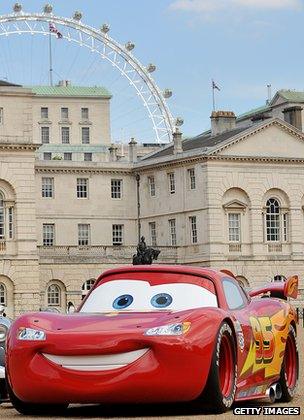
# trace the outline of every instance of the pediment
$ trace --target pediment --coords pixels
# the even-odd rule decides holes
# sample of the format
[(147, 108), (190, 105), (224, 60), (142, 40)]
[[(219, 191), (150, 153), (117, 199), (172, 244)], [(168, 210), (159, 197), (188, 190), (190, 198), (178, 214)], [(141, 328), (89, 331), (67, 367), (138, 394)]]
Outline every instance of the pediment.
[(223, 205), (223, 207), (226, 212), (229, 211), (245, 211), (247, 207), (247, 204), (242, 202), (238, 200), (233, 200)]
[(304, 159), (304, 134), (283, 121), (276, 119), (270, 122), (251, 127), (251, 128), (236, 138), (232, 138), (227, 142), (219, 147), (212, 154), (223, 156), (256, 157), (283, 158)]

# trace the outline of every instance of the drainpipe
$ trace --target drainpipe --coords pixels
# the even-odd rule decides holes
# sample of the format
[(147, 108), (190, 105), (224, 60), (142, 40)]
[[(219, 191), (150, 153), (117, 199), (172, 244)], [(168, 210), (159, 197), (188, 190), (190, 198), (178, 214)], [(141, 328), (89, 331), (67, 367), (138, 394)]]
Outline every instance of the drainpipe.
[(137, 172), (136, 176), (137, 188), (137, 219), (138, 237), (138, 243), (140, 242), (141, 234), (141, 230), (140, 213), (140, 190), (139, 192), (140, 186), (140, 176)]

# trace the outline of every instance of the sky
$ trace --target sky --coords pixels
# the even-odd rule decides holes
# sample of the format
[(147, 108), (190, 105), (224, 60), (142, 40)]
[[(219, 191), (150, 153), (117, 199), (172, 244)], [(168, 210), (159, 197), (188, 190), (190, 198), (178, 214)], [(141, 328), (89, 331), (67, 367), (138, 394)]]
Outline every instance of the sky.
[[(136, 58), (145, 65), (151, 62), (158, 66), (153, 76), (159, 87), (172, 89), (174, 95), (167, 101), (173, 115), (182, 117), (185, 121), (182, 130), (185, 137), (196, 135), (209, 128), (212, 109), (212, 98), (211, 79), (222, 89), (216, 92), (216, 109), (233, 111), (239, 114), (264, 104), (267, 98), (267, 84), (272, 84), (272, 94), (281, 89), (304, 90), (303, 70), (304, 66), (303, 41), (304, 0), (127, 0), (81, 0), (65, 1), (53, 0), (54, 15), (70, 17), (76, 9), (83, 12), (82, 22), (97, 28), (104, 22), (111, 24), (110, 36), (122, 44), (132, 40), (136, 46), (133, 52)], [(111, 116), (113, 141), (127, 141), (134, 136), (139, 141), (154, 141), (151, 123), (141, 102), (126, 80), (109, 65), (101, 60), (97, 61), (91, 52), (68, 43), (64, 40), (54, 40), (54, 76), (56, 80), (69, 78), (74, 85), (104, 85), (113, 93)], [(0, 78), (27, 85), (48, 84), (48, 50), (46, 37), (26, 35), (0, 36)], [(45, 3), (39, 0), (23, 0), (22, 4), (24, 11), (39, 12)], [(2, 0), (0, 4), (0, 15), (10, 13), (14, 2)]]

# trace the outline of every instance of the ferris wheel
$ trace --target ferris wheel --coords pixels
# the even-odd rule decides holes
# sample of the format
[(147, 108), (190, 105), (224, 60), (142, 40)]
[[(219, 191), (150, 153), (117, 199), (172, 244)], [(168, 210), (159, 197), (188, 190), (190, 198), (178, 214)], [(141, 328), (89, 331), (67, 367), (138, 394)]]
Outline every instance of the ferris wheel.
[[(75, 43), (77, 46), (86, 48), (111, 64), (129, 83), (135, 90), (147, 112), (153, 127), (155, 139), (158, 143), (172, 141), (172, 136), (177, 127), (183, 124), (183, 119), (179, 117), (174, 118), (171, 113), (166, 100), (172, 96), (172, 91), (168, 89), (161, 90), (157, 85), (151, 75), (156, 69), (155, 65), (151, 63), (145, 66), (139, 62), (132, 53), (135, 47), (134, 43), (130, 41), (123, 45), (118, 42), (109, 36), (110, 28), (108, 24), (104, 24), (98, 29), (82, 23), (82, 13), (78, 11), (74, 13), (72, 18), (59, 17), (53, 14), (53, 8), (51, 4), (46, 4), (41, 13), (32, 13), (24, 12), (20, 3), (16, 3), (13, 7), (13, 14), (0, 15), (0, 37), (18, 34), (24, 34), (50, 36), (56, 37), (59, 31), (61, 37), (67, 41)], [(56, 31), (49, 30), (55, 27)]]

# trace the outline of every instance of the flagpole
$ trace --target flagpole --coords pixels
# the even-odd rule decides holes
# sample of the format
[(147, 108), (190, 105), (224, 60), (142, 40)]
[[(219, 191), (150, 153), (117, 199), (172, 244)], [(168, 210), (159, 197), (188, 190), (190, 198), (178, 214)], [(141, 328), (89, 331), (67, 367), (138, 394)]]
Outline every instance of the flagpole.
[(212, 81), (212, 93), (213, 107), (213, 111), (215, 111), (215, 86), (213, 78)]
[(52, 59), (52, 44), (51, 37), (52, 35), (50, 31), (49, 36), (49, 80), (50, 86), (53, 86), (53, 76)]

